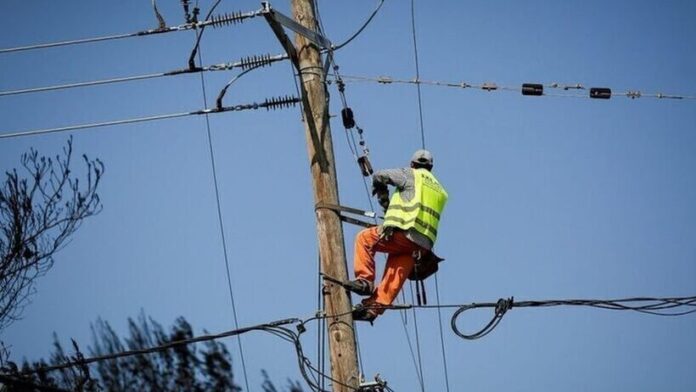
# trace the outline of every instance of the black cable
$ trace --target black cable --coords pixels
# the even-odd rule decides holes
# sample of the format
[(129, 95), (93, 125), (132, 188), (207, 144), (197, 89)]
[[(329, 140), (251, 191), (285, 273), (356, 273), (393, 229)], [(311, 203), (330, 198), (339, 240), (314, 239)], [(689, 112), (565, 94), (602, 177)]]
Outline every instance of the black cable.
[(441, 310), (440, 305), (440, 299), (438, 278), (438, 274), (436, 273), (434, 274), (436, 293), (436, 305), (438, 305), (437, 311), (438, 315), (439, 332), (441, 345), (441, 351), (442, 355), (444, 372), (445, 382), (447, 392), (451, 391), (450, 390), (449, 384), (448, 369), (448, 365), (445, 348), (443, 327)]
[(320, 392), (329, 392), (321, 387), (316, 380), (310, 377), (314, 377), (307, 370), (315, 371), (314, 372), (323, 379), (326, 379), (352, 390), (356, 389), (321, 372), (312, 366), (310, 361), (306, 357), (303, 352), (300, 338), (300, 334), (304, 332), (306, 324), (321, 317), (316, 316), (303, 321), (297, 326), (299, 333), (296, 333), (284, 327), (280, 327), (274, 328), (294, 342), (300, 371), (303, 377), (312, 390)]
[[(313, 391), (324, 392), (329, 392), (318, 385), (318, 381), (312, 372), (322, 379), (329, 380), (352, 391), (359, 391), (356, 388), (332, 377), (315, 368), (304, 354), (300, 337), (310, 322), (319, 319), (326, 319), (322, 316), (314, 316), (305, 320), (294, 318), (284, 319), (243, 328), (231, 330), (216, 334), (209, 334), (196, 337), (169, 342), (161, 345), (142, 349), (123, 351), (94, 357), (74, 359), (61, 364), (37, 367), (27, 371), (21, 372), (16, 375), (8, 374), (0, 374), (0, 381), (4, 378), (22, 376), (41, 372), (45, 373), (75, 367), (88, 365), (94, 363), (121, 358), (155, 353), (173, 349), (177, 347), (235, 336), (254, 331), (260, 331), (269, 333), (286, 341), (293, 343), (300, 371), (304, 379)], [(296, 324), (297, 333), (285, 326), (290, 324)], [(54, 389), (45, 389), (50, 392)]]
[[(411, 16), (412, 34), (414, 54), (415, 65), (416, 71), (416, 80), (419, 81), (420, 79), (419, 64), (419, 60), (417, 42), (416, 28), (415, 17), (415, 0), (411, 0)], [(418, 103), (420, 125), (421, 139), (421, 148), (425, 149), (425, 138), (423, 116), (422, 101), (421, 84), (416, 82), (417, 91)]]
[[(207, 133), (207, 138), (213, 178), (218, 218), (224, 257), (226, 274), (230, 299), (234, 320), (235, 328), (239, 328), (238, 318), (236, 308), (232, 286), (227, 247), (221, 207), (217, 175), (211, 131), (210, 123), (208, 114), (206, 112), (205, 118)], [(237, 336), (237, 341), (240, 354), (241, 362), (246, 390), (250, 391), (243, 349), (241, 340), (241, 336)], [(208, 109), (206, 88), (204, 74), (200, 73), (202, 92), (204, 105), (204, 109)], [(198, 51), (199, 62), (202, 63), (202, 51)]]
[[(491, 332), (500, 322), (507, 311), (513, 308), (532, 307), (573, 306), (585, 306), (613, 310), (626, 310), (661, 316), (681, 316), (696, 312), (696, 296), (690, 297), (659, 298), (647, 297), (641, 297), (607, 300), (581, 299), (534, 301), (522, 301), (516, 302), (512, 297), (507, 299), (500, 298), (496, 303), (474, 303), (461, 306), (453, 315), (451, 321), (452, 330), (457, 336), (469, 340), (481, 338)], [(475, 333), (469, 334), (462, 333), (459, 329), (456, 322), (458, 317), (467, 310), (486, 307), (494, 308), (494, 316), (485, 326)], [(667, 310), (685, 307), (694, 309), (670, 312)]]
[(218, 108), (223, 107), (223, 99), (226, 94), (229, 87), (239, 79), (248, 73), (256, 69), (263, 67), (265, 65), (259, 64), (247, 69), (241, 72), (230, 80), (222, 89), (218, 95), (216, 102), (216, 107)]
[(289, 319), (284, 319), (248, 327), (231, 330), (216, 334), (201, 335), (197, 337), (169, 342), (161, 345), (143, 349), (129, 350), (115, 353), (92, 357), (84, 358), (78, 361), (69, 361), (65, 363), (48, 366), (44, 366), (25, 372), (20, 372), (21, 375), (32, 374), (39, 372), (48, 372), (65, 369), (77, 366), (82, 366), (98, 362), (120, 358), (154, 353), (172, 349), (180, 346), (220, 339), (258, 330), (263, 330), (293, 323), (301, 322), (301, 320), (294, 318)]
[[(393, 309), (398, 310), (403, 310), (411, 308), (435, 308), (439, 310), (443, 308), (459, 308), (452, 317), (451, 322), (452, 330), (457, 336), (470, 340), (481, 338), (491, 332), (500, 322), (507, 311), (514, 307), (545, 307), (566, 305), (571, 306), (588, 306), (602, 309), (619, 310), (627, 310), (654, 315), (665, 316), (679, 316), (696, 313), (696, 296), (689, 297), (672, 297), (664, 298), (642, 297), (608, 300), (581, 299), (563, 300), (529, 301), (514, 302), (513, 298), (501, 299), (495, 303), (475, 303), (464, 305), (440, 305), (438, 300), (438, 305), (394, 305), (386, 306), (380, 305), (379, 308), (383, 310)], [(457, 327), (456, 320), (466, 310), (485, 307), (495, 308), (494, 316), (489, 323), (477, 332), (472, 334), (464, 334)], [(343, 314), (323, 315), (322, 318), (339, 317)], [(667, 311), (684, 307), (693, 309), (679, 311)], [(413, 350), (408, 339), (409, 347), (413, 355)], [(404, 323), (404, 329), (408, 338), (408, 333)]]
[[(125, 357), (149, 354), (163, 351), (186, 345), (240, 335), (247, 332), (256, 331), (266, 332), (290, 342), (294, 345), (299, 368), (303, 377), (312, 390), (320, 392), (331, 392), (319, 387), (311, 372), (315, 372), (318, 376), (332, 381), (353, 391), (357, 391), (357, 389), (318, 371), (305, 356), (303, 350), (300, 338), (301, 333), (305, 330), (305, 325), (319, 317), (315, 317), (303, 321), (296, 318), (286, 319), (228, 331), (213, 335), (204, 335), (193, 338), (180, 340), (144, 349), (126, 351), (76, 360), (70, 360), (65, 363), (35, 368), (18, 374), (19, 376), (33, 374), (40, 372), (50, 372), (80, 366), (84, 366), (93, 363)], [(290, 324), (297, 324), (298, 333), (284, 326)], [(10, 377), (14, 379), (15, 375), (5, 374), (0, 374), (0, 379)], [(52, 392), (57, 389), (45, 389)]]
[[(195, 58), (200, 46), (200, 42), (204, 31), (206, 26), (201, 26), (200, 29), (196, 28), (196, 43), (190, 55), (188, 62), (190, 70), (196, 68), (195, 62)], [(215, 9), (219, 5), (222, 0), (217, 0), (210, 9), (205, 18), (204, 21), (207, 22), (209, 21)]]
[[(325, 332), (326, 324), (325, 326), (326, 319), (317, 319), (317, 338), (318, 342), (317, 347), (317, 363), (321, 373), (325, 372)], [(324, 304), (323, 281), (321, 275), (321, 259), (318, 250), (317, 257), (317, 267), (318, 271), (317, 280), (318, 292), (317, 305), (317, 309), (324, 309), (325, 303)], [(319, 384), (322, 390), (325, 388), (325, 380), (323, 377)]]
[[(420, 345), (419, 331), (418, 326), (417, 315), (414, 307), (412, 310), (413, 314), (414, 326), (414, 331), (416, 343), (416, 349), (418, 360), (418, 373), (421, 389), (422, 392), (425, 392), (425, 382), (423, 374), (422, 358), (421, 354)], [(414, 302), (414, 293), (412, 281), (409, 286), (410, 290), (410, 294), (412, 303)]]
[(361, 34), (363, 30), (367, 27), (376, 15), (381, 8), (384, 3), (384, 0), (379, 0), (378, 4), (364, 24), (351, 36), (346, 40), (342, 43), (338, 45), (332, 49), (337, 50), (347, 45), (352, 41), (359, 35)]
[(403, 329), (405, 334), (409, 350), (413, 364), (415, 369), (415, 373), (418, 379), (421, 389), (423, 389), (423, 381), (420, 374), (417, 360), (408, 330), (406, 321), (405, 317), (407, 312), (400, 313)]

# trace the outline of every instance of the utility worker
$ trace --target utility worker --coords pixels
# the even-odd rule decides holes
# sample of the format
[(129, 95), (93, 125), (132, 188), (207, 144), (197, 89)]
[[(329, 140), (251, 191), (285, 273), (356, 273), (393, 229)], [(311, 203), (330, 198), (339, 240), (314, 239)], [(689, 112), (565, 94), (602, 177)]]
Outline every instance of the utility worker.
[[(447, 193), (432, 173), (433, 163), (432, 154), (426, 150), (418, 150), (413, 155), (409, 167), (376, 171), (373, 176), (373, 195), (377, 196), (380, 204), (386, 211), (383, 225), (362, 230), (357, 234), (354, 250), (354, 267), (356, 279), (348, 283), (349, 289), (357, 294), (367, 296), (352, 314), (355, 320), (372, 321), (385, 310), (381, 306), (390, 305), (398, 294), (414, 266), (414, 252), (430, 252), (436, 240), (439, 221), (448, 197)], [(375, 289), (375, 261), (374, 257), (376, 252), (388, 253), (385, 269), (381, 283)], [(395, 191), (390, 200), (388, 185), (395, 186)]]

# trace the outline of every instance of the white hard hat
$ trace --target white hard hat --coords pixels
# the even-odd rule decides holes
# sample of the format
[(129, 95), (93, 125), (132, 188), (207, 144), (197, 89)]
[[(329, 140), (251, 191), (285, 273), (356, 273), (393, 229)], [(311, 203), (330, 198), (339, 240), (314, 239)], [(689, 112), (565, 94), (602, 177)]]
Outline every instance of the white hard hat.
[(423, 149), (418, 149), (413, 155), (411, 159), (411, 162), (417, 164), (433, 166), (433, 158), (431, 153), (427, 150)]

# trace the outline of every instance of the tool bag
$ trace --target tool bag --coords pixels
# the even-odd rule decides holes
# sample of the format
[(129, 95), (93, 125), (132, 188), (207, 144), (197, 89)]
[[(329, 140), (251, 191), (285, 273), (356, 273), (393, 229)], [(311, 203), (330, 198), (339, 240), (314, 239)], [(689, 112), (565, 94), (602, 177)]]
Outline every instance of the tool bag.
[(432, 251), (419, 250), (414, 252), (413, 255), (415, 265), (408, 277), (409, 280), (415, 281), (418, 306), (427, 304), (427, 299), (424, 281), (429, 277), (438, 271), (440, 262), (444, 261), (444, 258), (439, 257)]

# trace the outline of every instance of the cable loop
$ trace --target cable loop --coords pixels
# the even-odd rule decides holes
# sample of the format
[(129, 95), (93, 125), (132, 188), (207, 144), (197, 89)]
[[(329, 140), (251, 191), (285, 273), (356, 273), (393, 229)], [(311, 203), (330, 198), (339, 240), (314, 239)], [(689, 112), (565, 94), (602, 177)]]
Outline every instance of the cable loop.
[[(513, 307), (514, 299), (511, 297), (507, 299), (501, 298), (495, 303), (488, 303), (478, 304), (474, 303), (462, 306), (454, 313), (451, 319), (451, 328), (456, 335), (467, 340), (475, 340), (485, 336), (491, 332), (500, 322), (507, 311)], [(466, 334), (460, 331), (456, 323), (457, 319), (464, 311), (483, 307), (493, 307), (495, 308), (493, 317), (485, 326), (475, 333), (470, 334)]]

